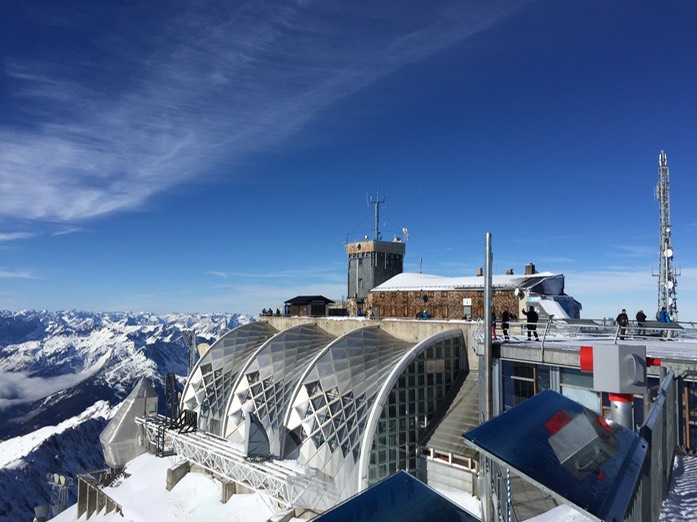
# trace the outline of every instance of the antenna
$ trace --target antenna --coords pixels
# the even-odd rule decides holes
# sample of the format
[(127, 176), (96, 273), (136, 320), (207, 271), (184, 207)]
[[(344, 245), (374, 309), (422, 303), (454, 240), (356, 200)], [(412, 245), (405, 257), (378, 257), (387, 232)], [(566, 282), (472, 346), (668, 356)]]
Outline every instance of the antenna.
[(662, 149), (659, 155), (658, 183), (655, 189), (655, 196), (659, 204), (659, 217), (660, 231), (659, 254), (658, 293), (658, 311), (665, 307), (672, 321), (677, 321), (678, 317), (676, 289), (678, 275), (674, 269), (673, 262), (674, 253), (671, 242), (670, 205), (669, 171), (666, 153)]
[(374, 234), (373, 241), (380, 241), (379, 222), (379, 214), (380, 204), (385, 202), (384, 196), (380, 201), (379, 196), (379, 190), (377, 194), (375, 201), (371, 195), (369, 203), (375, 205), (375, 221)]
[(49, 472), (46, 476), (46, 479), (51, 489), (50, 502), (50, 511), (53, 517), (54, 517), (66, 509), (67, 505), (69, 491), (73, 484), (73, 478)]

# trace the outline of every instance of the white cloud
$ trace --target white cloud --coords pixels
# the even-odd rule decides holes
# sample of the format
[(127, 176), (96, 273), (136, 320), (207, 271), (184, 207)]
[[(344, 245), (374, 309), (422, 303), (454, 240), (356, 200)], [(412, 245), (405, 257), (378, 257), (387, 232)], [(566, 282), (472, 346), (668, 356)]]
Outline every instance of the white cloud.
[(35, 236), (37, 234), (26, 232), (11, 232), (7, 233), (0, 233), (0, 242), (8, 241), (12, 241), (20, 239), (27, 239)]
[[(397, 2), (387, 7), (382, 3), (360, 10), (338, 4), (253, 3), (245, 7), (229, 2), (160, 12), (155, 25), (137, 8), (95, 13), (102, 19), (113, 18), (113, 27), (94, 41), (85, 42), (85, 49), (102, 51), (103, 56), (73, 52), (69, 60), (49, 59), (62, 53), (48, 51), (31, 59), (7, 56), (4, 71), (17, 86), (10, 99), (27, 117), (27, 125), (0, 125), (0, 184), (12, 197), (4, 200), (0, 213), (9, 217), (71, 222), (143, 205), (152, 195), (204, 173), (224, 158), (229, 165), (245, 154), (265, 147), (293, 133), (331, 103), (362, 88), (386, 74), (489, 27), (507, 15), (512, 9), (486, 2), (486, 8), (474, 9), (468, 1), (444, 8), (433, 5), (410, 11)], [(65, 31), (80, 30), (64, 18)], [(136, 17), (141, 31), (133, 30)], [(91, 20), (84, 14), (74, 20)]]
[(28, 372), (3, 372), (0, 376), (0, 410), (7, 407), (21, 403), (37, 400), (56, 392), (74, 385), (86, 378), (87, 374), (67, 374), (51, 378), (32, 377)]
[(19, 269), (12, 269), (4, 268), (0, 267), (0, 279), (34, 279), (37, 277), (28, 271)]

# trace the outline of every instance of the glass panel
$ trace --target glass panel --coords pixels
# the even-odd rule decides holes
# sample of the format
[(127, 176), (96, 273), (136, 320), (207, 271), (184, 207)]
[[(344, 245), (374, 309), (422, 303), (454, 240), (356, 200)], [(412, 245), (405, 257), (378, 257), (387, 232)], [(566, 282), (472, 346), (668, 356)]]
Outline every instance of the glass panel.
[(490, 455), (513, 472), (529, 478), (602, 520), (622, 520), (625, 514), (617, 512), (627, 504), (638, 479), (646, 449), (635, 433), (618, 425), (609, 426), (603, 418), (579, 404), (553, 391), (547, 390), (529, 399), (522, 405), (510, 410), (465, 434), (465, 439), (476, 449)]
[(568, 384), (580, 387), (591, 389), (593, 388), (593, 373), (583, 373), (575, 369), (561, 368), (561, 384)]
[(591, 410), (597, 413), (601, 413), (600, 404), (601, 406), (600, 399), (597, 392), (569, 386), (562, 386), (561, 391), (563, 395)]

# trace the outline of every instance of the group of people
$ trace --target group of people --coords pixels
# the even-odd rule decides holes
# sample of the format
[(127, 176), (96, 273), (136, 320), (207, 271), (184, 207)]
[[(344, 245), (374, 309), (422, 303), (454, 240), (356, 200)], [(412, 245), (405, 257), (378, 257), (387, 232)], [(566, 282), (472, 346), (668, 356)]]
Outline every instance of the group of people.
[[(526, 324), (527, 334), (528, 340), (530, 340), (534, 334), (535, 339), (540, 340), (536, 330), (539, 317), (533, 306), (529, 306), (529, 310), (523, 310), (523, 314), (525, 314), (527, 319)], [(501, 315), (501, 328), (506, 341), (510, 340), (509, 330), (510, 328), (510, 321), (516, 317), (505, 307)], [(496, 315), (494, 310), (492, 308), (492, 324), (492, 339), (497, 341), (496, 328)]]
[[(626, 328), (629, 323), (629, 318), (626, 312), (626, 308), (622, 310), (615, 319), (616, 324), (620, 327), (619, 336), (620, 340), (624, 340), (626, 332)], [(638, 335), (644, 335), (646, 331), (642, 329), (645, 325), (647, 318), (646, 314), (640, 309), (636, 314), (635, 318), (637, 325), (640, 329), (637, 331)], [(656, 314), (656, 320), (662, 323), (668, 323), (672, 322), (670, 316), (665, 307), (662, 307)]]
[[(269, 308), (268, 310), (265, 308), (263, 308), (261, 314), (263, 316), (270, 316), (274, 315), (272, 308)], [(275, 312), (275, 315), (280, 315), (280, 310), (277, 308)]]

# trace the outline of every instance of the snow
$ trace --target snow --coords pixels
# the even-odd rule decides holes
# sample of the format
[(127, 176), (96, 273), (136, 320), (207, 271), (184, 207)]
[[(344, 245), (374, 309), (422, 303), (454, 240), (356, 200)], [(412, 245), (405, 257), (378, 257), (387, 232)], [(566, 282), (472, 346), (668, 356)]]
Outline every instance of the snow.
[(69, 418), (55, 426), (46, 426), (26, 435), (16, 437), (0, 442), (0, 468), (10, 467), (21, 464), (21, 459), (37, 448), (46, 440), (55, 434), (59, 434), (69, 429), (78, 425), (88, 419), (98, 417), (102, 417), (108, 419), (114, 414), (118, 407), (114, 408), (110, 407), (107, 401), (99, 401), (79, 415), (74, 417)]
[(663, 503), (661, 513), (659, 520), (664, 522), (683, 521), (692, 521), (697, 520), (697, 458), (691, 457), (677, 456), (674, 462), (674, 466), (672, 472), (670, 488), (666, 499)]
[(472, 514), (480, 518), (482, 517), (482, 513), (481, 502), (475, 497), (463, 491), (446, 491), (436, 490), (442, 495), (447, 498), (452, 502), (460, 506)]
[[(104, 492), (123, 507), (123, 516), (116, 513), (93, 515), (90, 520), (100, 521), (137, 522), (149, 522), (153, 520), (194, 520), (244, 522), (267, 522), (274, 514), (272, 500), (260, 494), (234, 494), (226, 504), (220, 503), (221, 483), (204, 473), (190, 472), (170, 491), (165, 489), (167, 469), (174, 466), (179, 462), (176, 458), (159, 458), (147, 453), (130, 461), (126, 468), (126, 473), (130, 475), (111, 487), (104, 488)], [(75, 521), (77, 516), (77, 506), (73, 505), (51, 520), (58, 522)]]
[(528, 519), (528, 522), (586, 522), (595, 519), (592, 519), (586, 516), (572, 508), (566, 505), (561, 505), (541, 515)]
[[(222, 520), (236, 522), (265, 522), (282, 510), (272, 508), (276, 505), (273, 500), (259, 493), (233, 495), (226, 504), (220, 503), (221, 483), (204, 473), (190, 472), (169, 492), (165, 488), (167, 469), (178, 464), (177, 457), (159, 458), (147, 453), (130, 461), (126, 468), (127, 477), (117, 482), (114, 486), (104, 488), (104, 492), (123, 507), (123, 517), (115, 513), (101, 513), (89, 518), (96, 521), (143, 522), (154, 520), (205, 520), (209, 521)], [(464, 492), (440, 491), (438, 492), (477, 516), (481, 516), (481, 506), (478, 499)], [(77, 506), (73, 505), (52, 520), (56, 522), (76, 521)]]

